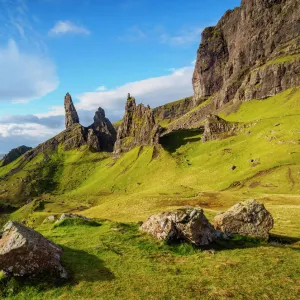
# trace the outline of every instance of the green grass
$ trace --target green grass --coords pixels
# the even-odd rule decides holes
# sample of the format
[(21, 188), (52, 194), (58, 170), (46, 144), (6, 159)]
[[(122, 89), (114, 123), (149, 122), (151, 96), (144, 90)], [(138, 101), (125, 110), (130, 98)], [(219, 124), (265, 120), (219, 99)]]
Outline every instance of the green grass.
[(289, 62), (291, 62), (299, 58), (300, 58), (300, 54), (295, 54), (293, 55), (289, 55), (281, 57), (278, 57), (270, 61), (269, 61), (264, 65), (268, 66), (278, 64), (283, 64)]
[(161, 299), (200, 299), (218, 299), (222, 298), (247, 299), (257, 299), (263, 297), (267, 299), (297, 299), (299, 295), (299, 286), (300, 248), (295, 243), (285, 246), (260, 243), (254, 240), (243, 240), (237, 239), (226, 243), (221, 241), (208, 249), (215, 248), (215, 255), (211, 254), (204, 249), (198, 249), (186, 244), (167, 245), (157, 241), (139, 231), (138, 226), (134, 224), (123, 224), (104, 221), (100, 227), (95, 227), (86, 225), (57, 227), (53, 228), (49, 225), (44, 225), (38, 228), (41, 233), (64, 248), (63, 263), (72, 275), (71, 281), (61, 286), (49, 286), (18, 282), (13, 282), (15, 287), (13, 291), (7, 292), (11, 299)]
[[(65, 251), (63, 261), (73, 275), (73, 281), (67, 285), (45, 289), (27, 284), (18, 283), (11, 298), (54, 299), (114, 299), (118, 298), (159, 299), (195, 298), (214, 299), (230, 298), (241, 299), (296, 299), (300, 297), (299, 263), (300, 259), (300, 149), (300, 88), (294, 88), (265, 100), (255, 100), (243, 103), (238, 107), (226, 107), (220, 116), (228, 121), (241, 123), (241, 128), (235, 135), (225, 139), (201, 143), (201, 131), (179, 131), (164, 137), (161, 146), (138, 147), (116, 159), (111, 154), (93, 153), (85, 148), (65, 152), (59, 149), (50, 156), (46, 162), (42, 154), (23, 166), (20, 171), (12, 175), (7, 175), (10, 170), (18, 166), (19, 161), (0, 169), (0, 190), (6, 188), (9, 192), (0, 195), (0, 201), (23, 205), (25, 200), (30, 202), (14, 212), (9, 217), (36, 228), (46, 236), (63, 247)], [(188, 205), (203, 207), (208, 218), (212, 220), (216, 213), (223, 211), (238, 202), (249, 198), (255, 198), (264, 204), (274, 217), (275, 225), (272, 233), (277, 241), (283, 241), (287, 246), (264, 244), (246, 240), (236, 240), (216, 245), (216, 255), (212, 255), (186, 244), (168, 246), (154, 240), (138, 231), (138, 226), (131, 222), (143, 221), (151, 214)], [(64, 212), (80, 213), (89, 217), (112, 220), (102, 222), (102, 226), (91, 226), (87, 222), (66, 221), (60, 227), (41, 223), (49, 215), (58, 215)], [(21, 178), (31, 178), (30, 184), (21, 185)], [(22, 198), (26, 187), (34, 194)], [(232, 165), (238, 166), (235, 170), (231, 170)]]

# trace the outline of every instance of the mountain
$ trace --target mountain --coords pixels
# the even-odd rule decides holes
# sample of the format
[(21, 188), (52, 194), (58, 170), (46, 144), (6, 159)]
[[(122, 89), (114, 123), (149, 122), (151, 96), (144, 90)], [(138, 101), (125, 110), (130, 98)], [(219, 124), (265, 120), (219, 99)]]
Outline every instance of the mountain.
[[(93, 298), (183, 298), (196, 299), (201, 295), (204, 299), (235, 298), (254, 299), (264, 297), (272, 299), (280, 298), (297, 299), (299, 295), (298, 281), (300, 226), (299, 220), (300, 200), (299, 188), (300, 172), (300, 122), (300, 49), (299, 45), (300, 3), (295, 0), (244, 0), (239, 8), (226, 12), (216, 26), (205, 29), (199, 46), (193, 79), (194, 95), (156, 108), (145, 106), (132, 96), (124, 97), (125, 112), (122, 121), (111, 124), (101, 107), (95, 114), (94, 123), (87, 127), (81, 125), (70, 94), (65, 96), (66, 130), (6, 165), (0, 167), (0, 209), (7, 206), (13, 211), (8, 217), (35, 228), (65, 249), (63, 261), (74, 275), (74, 285), (51, 288), (41, 291), (38, 287), (20, 288), (20, 292), (38, 298), (68, 297)], [(183, 243), (168, 245), (156, 241), (140, 232), (137, 222), (146, 220), (151, 214), (189, 206), (201, 206), (210, 222), (219, 213), (239, 202), (253, 197), (263, 203), (274, 217), (275, 225), (271, 233), (270, 243), (240, 238), (222, 241), (211, 248), (199, 249)], [(100, 219), (102, 226), (90, 226), (82, 222), (72, 221), (52, 225), (47, 222), (67, 212), (78, 213), (87, 217)], [(4, 222), (8, 216), (0, 214), (0, 221)]]

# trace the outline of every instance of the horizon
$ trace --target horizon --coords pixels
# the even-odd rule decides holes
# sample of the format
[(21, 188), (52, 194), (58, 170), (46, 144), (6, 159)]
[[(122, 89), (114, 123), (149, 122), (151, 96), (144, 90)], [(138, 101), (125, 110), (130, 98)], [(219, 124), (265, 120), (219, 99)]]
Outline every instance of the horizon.
[[(91, 124), (96, 110), (100, 107), (104, 109), (108, 118), (114, 123), (122, 118), (128, 91), (136, 98), (137, 103), (149, 104), (152, 108), (193, 95), (192, 76), (197, 51), (201, 38), (201, 33), (204, 28), (215, 24), (227, 9), (232, 9), (240, 4), (238, 0), (214, 1), (214, 5), (197, 1), (179, 2), (164, 1), (132, 0), (114, 2), (89, 0), (83, 1), (75, 7), (71, 0), (63, 1), (34, 0), (34, 1), (19, 0), (12, 1), (0, 0), (2, 31), (0, 37), (0, 60), (3, 64), (0, 89), (1, 112), (0, 117), (0, 153), (4, 154), (13, 148), (24, 145), (33, 147), (64, 130), (64, 117), (63, 100), (66, 93), (70, 92), (79, 115), (81, 124), (85, 126)], [(181, 17), (183, 4), (185, 5), (184, 18)]]

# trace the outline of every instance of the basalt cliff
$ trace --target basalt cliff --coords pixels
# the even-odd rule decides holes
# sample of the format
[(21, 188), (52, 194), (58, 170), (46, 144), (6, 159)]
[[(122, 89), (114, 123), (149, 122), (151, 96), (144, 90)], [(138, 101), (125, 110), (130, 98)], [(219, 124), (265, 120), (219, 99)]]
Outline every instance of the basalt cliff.
[(203, 32), (201, 44), (198, 50), (195, 69), (193, 77), (194, 99), (195, 104), (203, 99), (212, 97), (215, 109), (219, 109), (231, 101), (247, 101), (253, 99), (263, 99), (277, 94), (289, 88), (300, 85), (300, 2), (296, 0), (243, 0), (241, 6), (233, 10), (228, 10), (215, 27), (207, 27)]

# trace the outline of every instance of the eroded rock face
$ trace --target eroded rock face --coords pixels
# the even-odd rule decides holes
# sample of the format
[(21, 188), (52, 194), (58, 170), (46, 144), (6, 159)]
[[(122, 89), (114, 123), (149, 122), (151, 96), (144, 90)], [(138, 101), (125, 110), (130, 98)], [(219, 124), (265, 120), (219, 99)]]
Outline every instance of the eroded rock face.
[(268, 239), (270, 230), (273, 228), (274, 222), (272, 215), (265, 209), (264, 205), (259, 203), (255, 200), (247, 200), (247, 201), (237, 204), (224, 213), (217, 215), (214, 219), (214, 224), (216, 229), (221, 231), (227, 234), (237, 234), (243, 236), (257, 237), (264, 239)]
[(10, 163), (14, 161), (24, 154), (28, 151), (32, 149), (33, 148), (25, 146), (21, 146), (17, 148), (11, 150), (8, 154), (4, 155), (2, 163), (2, 166), (8, 165)]
[(149, 106), (145, 106), (142, 104), (136, 105), (135, 98), (129, 96), (126, 103), (125, 109), (125, 113), (121, 124), (118, 130), (117, 138), (116, 143), (114, 149), (115, 154), (120, 154), (120, 153), (128, 151), (137, 146), (155, 145), (159, 143), (160, 126), (156, 124), (153, 112)]
[(146, 222), (142, 225), (141, 229), (146, 232), (152, 235), (158, 239), (167, 241), (167, 242), (179, 240), (184, 240), (195, 245), (200, 246), (208, 245), (216, 239), (216, 233), (213, 227), (209, 222), (205, 216), (202, 209), (200, 208), (187, 207), (187, 208), (176, 210), (177, 211), (166, 212), (155, 215), (150, 216)]
[(51, 242), (35, 231), (19, 223), (10, 221), (6, 224), (2, 230), (2, 233), (0, 241), (0, 270), (17, 277), (22, 276), (37, 276), (41, 274), (52, 276), (63, 279), (66, 279), (68, 275), (61, 263), (61, 256), (63, 252), (61, 248)]
[(79, 118), (77, 112), (73, 103), (71, 95), (68, 93), (67, 93), (64, 100), (65, 114), (65, 125), (66, 129), (70, 128), (71, 126), (75, 124), (79, 124)]
[(300, 39), (299, 35), (300, 31), (300, 4), (298, 0), (243, 0), (241, 7), (227, 11), (215, 27), (206, 28), (203, 32), (202, 39), (198, 52), (195, 69), (193, 77), (194, 97), (195, 102), (202, 98), (213, 97), (216, 108), (218, 109), (231, 100), (240, 101), (245, 101), (253, 99), (264, 99), (292, 87), (300, 85)]
[(205, 142), (217, 139), (221, 137), (229, 136), (230, 135), (234, 133), (234, 131), (238, 128), (238, 124), (236, 123), (227, 122), (227, 121), (215, 115), (209, 114), (211, 115), (208, 115), (205, 122), (205, 126), (204, 133), (202, 139), (203, 142)]
[(115, 129), (108, 118), (105, 117), (105, 112), (100, 106), (98, 110), (95, 114), (94, 119), (94, 123), (90, 126), (90, 130), (92, 129), (99, 142), (99, 149), (105, 151), (112, 152), (113, 150), (116, 139), (117, 133)]

